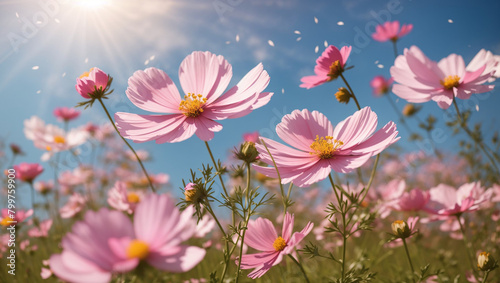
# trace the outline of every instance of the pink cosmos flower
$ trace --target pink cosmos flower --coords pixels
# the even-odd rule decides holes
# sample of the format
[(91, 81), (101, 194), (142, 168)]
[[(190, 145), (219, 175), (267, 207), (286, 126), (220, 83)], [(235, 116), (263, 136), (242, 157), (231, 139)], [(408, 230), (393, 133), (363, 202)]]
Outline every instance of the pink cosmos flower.
[(52, 275), (52, 271), (50, 269), (43, 267), (42, 266), (40, 275), (42, 279), (47, 279), (51, 277)]
[[(334, 129), (327, 117), (316, 111), (310, 112), (306, 109), (302, 110), (296, 110), (282, 118), (281, 123), (277, 125), (276, 132), (280, 138), (297, 149), (292, 148), (282, 144), (266, 138), (262, 138), (266, 144), (277, 165), (283, 184), (291, 182), (300, 187), (305, 187), (324, 179), (330, 174), (331, 170), (342, 173), (347, 173), (363, 165), (370, 157), (379, 153), (390, 145), (398, 140), (396, 126), (392, 121), (374, 134), (377, 124), (377, 116), (369, 107), (365, 107), (341, 122)], [(271, 157), (263, 145), (255, 144), (260, 154), (261, 160), (272, 167), (264, 167), (253, 165), (256, 171), (273, 178), (277, 178), (277, 173), (274, 167)]]
[(44, 171), (43, 167), (40, 164), (36, 163), (25, 163), (23, 162), (18, 165), (14, 165), (13, 167), (16, 172), (15, 174), (17, 178), (23, 181), (28, 183), (32, 183), (34, 179)]
[(480, 204), (490, 199), (492, 196), (493, 191), (491, 190), (484, 191), (479, 182), (465, 184), (456, 189), (445, 184), (441, 184), (434, 188), (430, 189), (430, 201), (428, 205), (428, 211), (438, 215), (438, 219), (445, 219), (451, 216), (455, 216), (465, 212), (478, 210)]
[(107, 201), (110, 206), (120, 211), (125, 211), (130, 214), (132, 214), (136, 208), (138, 204), (145, 195), (139, 191), (136, 192), (132, 191), (128, 191), (127, 188), (126, 183), (118, 181), (114, 184), (113, 188), (108, 191), (108, 197)]
[(195, 51), (186, 57), (180, 65), (179, 78), (182, 88), (186, 95), (182, 99), (177, 88), (167, 74), (157, 68), (149, 68), (144, 71), (137, 71), (129, 80), (129, 85), (126, 93), (128, 97), (135, 105), (143, 110), (160, 113), (174, 113), (165, 115), (142, 115), (119, 112), (115, 114), (115, 119), (121, 135), (136, 142), (144, 142), (154, 140), (158, 143), (170, 143), (183, 141), (195, 134), (203, 141), (209, 141), (214, 137), (214, 133), (222, 130), (222, 125), (214, 121), (241, 117), (268, 103), (273, 93), (263, 91), (269, 83), (269, 75), (263, 68), (262, 64), (258, 64), (235, 86), (223, 94), (232, 76), (232, 67), (223, 57), (207, 52)]
[(398, 199), (403, 195), (406, 187), (406, 182), (401, 179), (394, 179), (389, 182), (375, 187), (375, 191), (376, 197), (374, 198), (379, 200), (379, 204), (373, 209), (378, 212), (381, 218), (384, 219), (388, 216), (393, 209), (394, 206), (398, 203)]
[(380, 76), (375, 76), (370, 82), (370, 86), (372, 87), (374, 95), (378, 97), (388, 93), (393, 82), (393, 78), (385, 79), (384, 76), (378, 75)]
[(63, 107), (59, 107), (55, 109), (53, 113), (54, 115), (58, 120), (67, 122), (75, 119), (79, 117), (80, 113), (80, 111), (79, 111), (74, 108)]
[(205, 254), (205, 250), (197, 247), (180, 244), (190, 238), (195, 232), (197, 222), (192, 219), (193, 209), (189, 208), (181, 212), (176, 207), (174, 201), (166, 195), (156, 195), (150, 194), (138, 206), (134, 215), (133, 223), (123, 213), (102, 208), (96, 212), (88, 210), (83, 219), (72, 226), (72, 231), (63, 238), (62, 243), (63, 250), (61, 254), (52, 255), (50, 259), (50, 268), (56, 276), (63, 280), (73, 282), (110, 282), (113, 274), (127, 272), (135, 268), (142, 260), (159, 269), (171, 272), (184, 272), (190, 270), (202, 260)]
[(345, 46), (340, 49), (340, 51), (334, 46), (330, 44), (322, 54), (316, 61), (316, 65), (314, 69), (315, 75), (310, 76), (306, 76), (300, 79), (302, 83), (300, 87), (309, 89), (331, 81), (337, 78), (344, 70), (345, 65), (348, 58), (352, 49), (352, 46)]
[(246, 245), (263, 252), (255, 254), (243, 254), (241, 260), (241, 269), (255, 269), (247, 276), (253, 279), (263, 276), (271, 267), (280, 263), (285, 255), (292, 253), (297, 244), (313, 229), (313, 223), (309, 222), (301, 232), (296, 232), (292, 234), (294, 222), (294, 215), (287, 212), (285, 216), (282, 231), (282, 235), (278, 237), (277, 233), (271, 221), (260, 217), (253, 222), (249, 222), (244, 241)]
[(48, 232), (50, 229), (52, 225), (53, 221), (52, 219), (48, 219), (41, 222), (40, 223), (38, 227), (35, 227), (31, 229), (28, 231), (28, 235), (31, 237), (46, 237), (48, 236)]
[[(5, 208), (1, 210), (1, 218), (0, 225), (4, 226), (8, 226), (12, 224), (18, 225), (33, 214), (33, 209), (26, 210), (18, 209), (14, 215), (14, 219), (10, 218), (9, 211), (7, 208)], [(12, 221), (16, 222), (14, 223), (8, 223)]]
[(383, 24), (376, 26), (376, 32), (372, 34), (372, 38), (380, 42), (384, 42), (390, 40), (395, 42), (400, 38), (408, 34), (413, 29), (413, 24), (403, 25), (400, 30), (400, 25), (399, 21), (394, 21), (392, 22), (388, 21)]
[(413, 188), (410, 192), (406, 192), (401, 195), (397, 200), (393, 208), (398, 211), (419, 211), (424, 209), (430, 199), (430, 193), (427, 191), (423, 191), (417, 188)]
[(86, 203), (86, 199), (81, 195), (80, 194), (75, 192), (69, 197), (68, 201), (64, 206), (59, 209), (59, 211), (61, 218), (70, 218), (74, 216), (78, 213), (84, 208)]
[(83, 73), (80, 77), (76, 79), (76, 85), (75, 87), (77, 91), (83, 98), (88, 99), (92, 98), (94, 96), (94, 92), (99, 91), (105, 91), (108, 85), (109, 77), (110, 76), (98, 68), (94, 67), (88, 72)]
[(413, 46), (409, 49), (405, 49), (404, 54), (397, 57), (395, 64), (390, 70), (392, 76), (397, 83), (393, 86), (392, 91), (398, 96), (412, 103), (422, 103), (432, 100), (436, 102), (440, 108), (446, 109), (451, 105), (454, 98), (467, 99), (474, 93), (482, 93), (487, 92), (493, 89), (494, 85), (482, 85), (492, 76), (493, 70), (489, 73), (483, 74), (487, 66), (486, 63), (473, 71), (467, 71), (462, 57), (456, 54), (452, 54), (447, 57), (440, 60), (439, 63), (433, 61), (426, 57), (418, 47)]
[(486, 64), (486, 67), (481, 75), (486, 75), (491, 72), (492, 76), (488, 80), (488, 82), (492, 82), (496, 80), (496, 79), (500, 77), (500, 55), (495, 55), (491, 52), (484, 49), (481, 49), (474, 57), (469, 63), (466, 67), (466, 71), (473, 72), (479, 69)]

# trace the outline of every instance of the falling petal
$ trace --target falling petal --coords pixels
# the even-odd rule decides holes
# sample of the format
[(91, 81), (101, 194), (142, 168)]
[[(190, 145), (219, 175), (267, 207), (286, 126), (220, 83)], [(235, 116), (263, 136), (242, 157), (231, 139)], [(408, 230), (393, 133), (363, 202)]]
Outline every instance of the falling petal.
[(476, 108), (475, 106), (477, 113), (479, 110), (479, 105), (476, 104)]
[(239, 43), (240, 38), (238, 34), (237, 34), (235, 39), (237, 43), (238, 41)]
[(453, 23), (453, 20), (452, 19), (448, 19), (449, 24), (450, 23)]
[(87, 63), (88, 63), (89, 59), (87, 57), (84, 62)]
[(224, 42), (227, 44), (228, 44), (232, 43), (229, 41)]
[(319, 51), (319, 46), (316, 46), (315, 49), (315, 53), (318, 53)]
[(151, 55), (153, 56), (150, 56), (149, 60), (151, 61), (155, 59), (155, 55)]
[(65, 77), (66, 76), (66, 72), (65, 71), (62, 75), (62, 77)]
[(294, 33), (299, 35), (302, 33), (300, 31), (296, 30), (295, 29)]
[(378, 64), (377, 67), (380, 68), (384, 68), (384, 65), (382, 64)]
[(40, 94), (41, 92), (41, 90), (39, 90), (35, 93)]
[(299, 37), (295, 40), (298, 41), (299, 41), (303, 38), (301, 37)]
[(273, 41), (272, 40), (268, 40), (268, 44), (273, 47), (275, 46)]
[(373, 63), (376, 64), (380, 63), (379, 62), (379, 60), (377, 60)]
[(15, 13), (17, 18), (19, 18), (19, 14), (17, 12)]
[(60, 22), (61, 21), (57, 18), (55, 18), (54, 20), (58, 25)]
[(342, 26), (344, 25), (344, 22), (343, 21), (339, 21), (338, 20), (337, 25)]
[(39, 68), (39, 66), (34, 66), (33, 65), (32, 70), (38, 70)]
[(36, 24), (39, 25), (43, 22), (41, 21), (36, 21)]
[(318, 18), (316, 17), (314, 17), (314, 20), (317, 25), (318, 23)]
[(149, 59), (145, 61), (144, 64), (144, 65), (148, 65), (150, 61)]
[(325, 48), (329, 47), (328, 46), (328, 43), (325, 39), (324, 44)]
[(283, 95), (285, 91), (283, 87), (282, 89), (282, 93)]

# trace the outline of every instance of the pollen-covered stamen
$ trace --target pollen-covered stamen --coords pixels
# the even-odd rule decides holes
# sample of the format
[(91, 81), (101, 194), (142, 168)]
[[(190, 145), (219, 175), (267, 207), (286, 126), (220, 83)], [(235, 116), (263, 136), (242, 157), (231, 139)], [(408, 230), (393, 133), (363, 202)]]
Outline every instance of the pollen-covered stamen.
[(335, 152), (339, 149), (339, 147), (343, 145), (343, 141), (332, 139), (334, 138), (330, 136), (322, 137), (321, 138), (317, 135), (315, 141), (311, 144), (310, 148), (314, 151), (310, 152), (311, 155), (317, 155), (322, 159), (328, 159), (333, 157)]
[(7, 226), (11, 225), (14, 220), (15, 219), (13, 219), (9, 217), (7, 217), (3, 218), (0, 222), (0, 225), (3, 226)]
[(287, 245), (285, 240), (280, 236), (275, 240), (273, 244), (273, 248), (277, 251), (282, 251)]
[(140, 240), (134, 239), (136, 240), (132, 240), (126, 250), (126, 254), (128, 258), (135, 258), (144, 259), (148, 256), (149, 252), (149, 245), (145, 242)]
[(339, 60), (337, 60), (331, 64), (329, 68), (330, 68), (330, 70), (328, 74), (329, 79), (327, 80), (330, 81), (335, 79), (344, 71)]
[(81, 79), (85, 78), (89, 76), (90, 72), (93, 72), (91, 71), (95, 68), (91, 68), (88, 72), (85, 72), (78, 78)]
[(448, 90), (450, 90), (459, 86), (460, 84), (460, 77), (456, 75), (450, 75), (443, 79), (445, 80), (440, 80), (441, 86), (442, 84), (444, 88)]
[(137, 203), (141, 200), (140, 199), (139, 195), (133, 192), (127, 194), (127, 201), (130, 203)]
[(184, 96), (184, 100), (182, 101), (181, 102), (179, 106), (179, 110), (181, 110), (185, 116), (189, 117), (193, 117), (193, 118), (198, 116), (204, 111), (202, 107), (206, 103), (207, 99), (208, 98), (202, 98), (204, 97), (200, 94), (197, 95), (193, 93), (188, 93), (188, 94)]
[(60, 144), (64, 144), (65, 142), (65, 138), (62, 136), (56, 135), (58, 136), (54, 136), (54, 142)]

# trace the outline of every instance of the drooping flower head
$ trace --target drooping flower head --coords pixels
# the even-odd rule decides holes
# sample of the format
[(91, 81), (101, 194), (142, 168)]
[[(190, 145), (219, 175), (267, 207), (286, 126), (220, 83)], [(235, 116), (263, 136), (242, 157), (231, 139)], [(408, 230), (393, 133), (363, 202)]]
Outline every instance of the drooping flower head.
[(386, 79), (384, 76), (380, 75), (379, 76), (375, 76), (370, 82), (370, 86), (371, 86), (373, 90), (373, 94), (378, 97), (383, 95), (389, 93), (390, 89), (391, 86), (393, 82), (393, 78)]
[[(180, 213), (173, 201), (166, 195), (156, 195), (150, 194), (136, 208), (133, 224), (128, 217), (121, 212), (102, 208), (97, 212), (87, 211), (83, 220), (74, 224), (72, 231), (63, 238), (62, 243), (63, 250), (61, 254), (52, 255), (50, 259), (50, 268), (57, 277), (63, 280), (73, 282), (110, 282), (113, 274), (127, 272), (134, 269), (142, 260), (159, 269), (171, 272), (184, 272), (190, 270), (202, 260), (205, 254), (205, 250), (197, 247), (180, 244), (193, 236), (196, 231), (196, 221), (191, 217), (194, 211), (192, 206)], [(88, 235), (99, 235), (94, 237)]]
[(378, 41), (383, 42), (391, 40), (391, 41), (396, 42), (400, 38), (408, 34), (412, 30), (413, 26), (412, 24), (404, 24), (400, 30), (400, 25), (399, 21), (394, 21), (392, 22), (388, 21), (383, 24), (376, 26), (376, 32), (373, 33), (372, 36), (373, 39)]
[(28, 183), (32, 183), (34, 179), (44, 171), (43, 167), (40, 164), (36, 163), (24, 163), (24, 162), (17, 165), (12, 166), (16, 172), (15, 174), (17, 178), (23, 181)]
[(80, 113), (81, 112), (73, 108), (63, 107), (59, 107), (55, 109), (53, 113), (54, 115), (58, 120), (67, 122), (75, 119), (79, 117)]
[(308, 235), (313, 228), (313, 223), (309, 222), (301, 232), (296, 232), (292, 235), (294, 223), (294, 215), (287, 212), (284, 218), (281, 237), (278, 235), (271, 221), (267, 219), (258, 217), (255, 221), (249, 222), (244, 242), (247, 245), (257, 250), (261, 251), (261, 253), (251, 254), (243, 254), (241, 260), (241, 269), (255, 269), (247, 276), (253, 279), (263, 276), (271, 267), (280, 263), (285, 255), (292, 253), (297, 245), (301, 242), (304, 237)]
[(173, 82), (167, 74), (157, 68), (149, 68), (144, 71), (138, 71), (129, 79), (126, 93), (131, 102), (143, 110), (159, 113), (171, 113), (173, 114), (150, 115), (143, 115), (121, 112), (115, 113), (115, 120), (121, 135), (136, 142), (144, 142), (154, 140), (158, 143), (170, 143), (183, 141), (195, 134), (203, 141), (210, 141), (214, 136), (214, 132), (219, 132), (223, 126), (215, 121), (241, 117), (268, 103), (273, 93), (263, 91), (267, 86), (270, 79), (268, 74), (263, 68), (262, 64), (259, 64), (243, 77), (239, 83), (224, 93), (232, 76), (232, 67), (223, 57), (207, 52), (196, 51), (187, 56), (180, 65), (179, 72), (180, 85), (185, 94), (182, 98)]
[[(330, 174), (331, 170), (342, 173), (347, 173), (363, 165), (370, 157), (379, 153), (398, 140), (396, 126), (393, 122), (389, 122), (381, 129), (375, 132), (377, 124), (377, 116), (369, 107), (365, 107), (341, 122), (334, 129), (327, 117), (316, 111), (311, 112), (307, 109), (294, 111), (290, 114), (284, 116), (276, 128), (276, 132), (281, 139), (295, 147), (295, 149), (266, 138), (262, 138), (275, 161), (281, 177), (283, 184), (291, 182), (300, 187), (305, 187), (324, 179)], [(277, 174), (271, 157), (263, 145), (256, 144), (261, 160), (272, 167), (254, 166), (255, 170), (270, 177), (276, 178)]]
[(445, 109), (449, 108), (455, 98), (465, 99), (469, 99), (473, 93), (482, 93), (487, 92), (493, 89), (494, 85), (484, 85), (485, 82), (492, 77), (494, 71), (484, 74), (488, 64), (484, 64), (473, 71), (466, 70), (465, 64), (463, 59), (460, 55), (452, 54), (445, 58), (441, 59), (438, 63), (431, 60), (416, 46), (413, 46), (409, 49), (405, 49), (404, 55), (398, 56), (390, 70), (392, 76), (397, 83), (393, 86), (392, 91), (398, 96), (412, 103), (423, 103), (432, 100), (436, 102), (440, 108)]
[(91, 68), (89, 72), (84, 72), (80, 77), (76, 79), (76, 83), (75, 87), (77, 91), (83, 98), (88, 99), (97, 98), (101, 98), (108, 89), (110, 85), (111, 77), (107, 74), (98, 68), (94, 67), (95, 68)]
[(315, 75), (310, 76), (306, 76), (300, 79), (302, 83), (300, 87), (309, 89), (331, 81), (337, 78), (344, 70), (346, 62), (353, 47), (349, 46), (345, 46), (340, 49), (340, 51), (334, 46), (330, 44), (322, 54), (316, 61), (316, 65), (314, 69)]

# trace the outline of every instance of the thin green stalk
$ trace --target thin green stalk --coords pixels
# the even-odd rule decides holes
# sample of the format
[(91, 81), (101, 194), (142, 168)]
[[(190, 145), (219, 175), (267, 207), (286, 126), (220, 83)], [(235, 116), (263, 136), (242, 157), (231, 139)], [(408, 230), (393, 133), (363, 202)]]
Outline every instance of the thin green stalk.
[(205, 141), (205, 144), (215, 168), (217, 172), (219, 172), (219, 174), (218, 174), (220, 182), (226, 196), (227, 197), (229, 198), (229, 195), (224, 184), (222, 177), (219, 171), (220, 170), (220, 169), (217, 164), (211, 150), (209, 145), (207, 141)]
[(250, 216), (251, 208), (251, 202), (249, 199), (249, 195), (251, 180), (251, 168), (250, 163), (246, 162), (247, 170), (247, 181), (246, 194), (246, 198), (245, 202), (246, 204), (246, 208), (244, 211), (244, 230), (240, 233), (242, 233), (241, 238), (241, 242), (239, 254), (238, 267), (236, 277), (236, 283), (238, 283), (239, 279), (239, 276), (241, 268), (241, 264), (243, 252), (244, 241), (247, 228)]
[(403, 242), (403, 243), (406, 253), (408, 260), (409, 263), (412, 271), (412, 281), (415, 282), (415, 279), (413, 278), (415, 274), (414, 268), (412, 263), (411, 259), (407, 246), (405, 238), (401, 238)]
[(397, 42), (397, 40), (392, 40), (393, 44), (393, 48), (395, 57), (396, 58), (398, 57)]
[(297, 264), (301, 271), (303, 275), (306, 282), (308, 283), (310, 282), (307, 276), (305, 271), (300, 263), (290, 254), (287, 255), (292, 259), (293, 262)]
[(487, 281), (488, 276), (491, 271), (492, 270), (487, 270), (489, 271), (486, 271), (485, 275), (482, 281), (482, 283), (486, 283)]
[[(282, 183), (281, 178), (277, 165), (264, 140), (262, 138), (261, 141), (262, 145), (266, 148), (266, 150), (271, 158), (272, 161), (275, 169), (277, 173), (277, 177), (278, 177), (281, 194), (284, 207), (284, 211), (286, 212), (288, 205), (288, 197), (285, 197)], [(289, 191), (290, 193), (291, 188), (290, 186)]]
[(354, 100), (359, 111), (360, 109), (361, 111), (361, 108), (359, 103), (352, 89), (345, 78), (341, 72), (340, 75), (342, 79), (346, 85), (350, 92), (352, 96), (352, 97)]
[(284, 211), (284, 214), (286, 214), (288, 206), (288, 203), (290, 199), (291, 191), (293, 186), (293, 182), (291, 182), (289, 186), (286, 198), (286, 203)]
[(136, 158), (141, 168), (144, 173), (153, 192), (157, 192), (156, 191), (146, 170), (141, 160), (134, 149), (133, 148), (120, 133), (108, 111), (101, 98), (98, 98), (98, 100), (102, 106), (108, 118), (116, 131), (123, 141), (129, 148), (132, 151)]
[(458, 213), (456, 216), (457, 218), (458, 223), (459, 221), (460, 230), (462, 234), (466, 250), (467, 255), (472, 269), (474, 273), (474, 277), (476, 277), (476, 270), (474, 265), (474, 261), (470, 251), (468, 238), (466, 234), (465, 230), (461, 222), (460, 216)]
[(342, 252), (342, 260), (341, 271), (342, 281), (340, 282), (344, 282), (345, 276), (345, 269), (346, 249), (347, 242), (346, 231), (346, 213), (347, 213), (341, 206), (343, 207), (342, 203), (343, 199), (342, 196), (344, 193), (342, 190), (339, 198), (339, 196), (335, 188), (336, 188), (330, 173), (329, 175), (329, 179), (333, 189), (338, 202), (339, 208), (341, 210), (342, 220), (343, 231), (342, 234), (343, 239)]

